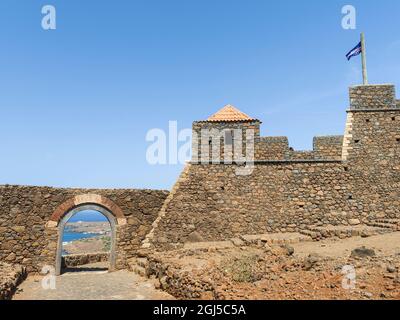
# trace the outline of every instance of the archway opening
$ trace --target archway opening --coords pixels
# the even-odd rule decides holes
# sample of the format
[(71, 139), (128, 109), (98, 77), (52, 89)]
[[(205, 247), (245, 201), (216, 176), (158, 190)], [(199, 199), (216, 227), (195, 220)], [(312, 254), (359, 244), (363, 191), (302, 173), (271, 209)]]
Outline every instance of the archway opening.
[(113, 214), (107, 209), (101, 206), (89, 204), (87, 205), (81, 205), (69, 211), (60, 221), (59, 226), (59, 237), (56, 266), (56, 272), (58, 275), (65, 272), (92, 271), (100, 271), (113, 270), (115, 267), (115, 232), (116, 220)]

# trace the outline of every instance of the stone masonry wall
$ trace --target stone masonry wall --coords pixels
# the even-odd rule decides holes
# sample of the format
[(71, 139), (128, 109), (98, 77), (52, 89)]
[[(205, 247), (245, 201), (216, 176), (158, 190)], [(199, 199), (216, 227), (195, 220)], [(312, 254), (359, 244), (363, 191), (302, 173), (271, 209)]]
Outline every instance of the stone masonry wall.
[[(313, 227), (336, 226), (347, 226), (357, 221), (365, 225), (378, 219), (400, 219), (400, 109), (395, 96), (394, 86), (388, 85), (350, 87), (350, 108), (346, 128), (346, 142), (342, 136), (315, 138), (314, 143), (314, 150), (307, 152), (290, 151), (285, 159), (278, 161), (256, 161), (253, 173), (247, 176), (237, 176), (234, 165), (223, 165), (189, 164), (177, 183), (173, 195), (163, 209), (163, 216), (159, 218), (151, 233), (151, 242), (158, 249), (178, 247), (188, 241), (213, 241), (224, 240), (245, 234), (256, 234), (280, 232), (305, 232)], [(346, 160), (341, 160), (341, 146), (346, 148)]]
[(21, 282), (25, 280), (26, 276), (26, 272), (25, 268), (19, 265), (13, 265), (0, 261), (0, 300), (11, 300), (18, 286)]
[[(316, 227), (352, 225), (354, 221), (366, 224), (377, 219), (400, 219), (400, 105), (396, 99), (394, 85), (370, 85), (350, 87), (350, 108), (347, 119), (345, 136), (320, 137), (314, 138), (314, 151), (295, 151), (288, 147), (287, 138), (259, 137), (259, 122), (219, 123), (195, 122), (192, 129), (198, 131), (205, 127), (221, 129), (249, 128), (255, 130), (256, 156), (253, 172), (248, 175), (238, 175), (236, 164), (201, 164), (195, 161), (187, 165), (171, 192), (146, 190), (93, 190), (14, 186), (0, 186), (0, 261), (23, 264), (30, 271), (39, 271), (44, 264), (54, 265), (59, 230), (54, 225), (54, 219), (62, 215), (65, 202), (75, 204), (70, 199), (80, 195), (96, 194), (106, 198), (117, 208), (118, 219), (125, 222), (117, 225), (117, 268), (123, 268), (127, 260), (134, 256), (140, 245), (153, 246), (159, 250), (181, 247), (186, 241), (220, 241), (243, 235), (283, 232), (306, 232)], [(200, 141), (194, 138), (193, 143), (199, 145)], [(224, 148), (219, 151), (222, 160)]]
[[(303, 232), (315, 227), (332, 225), (337, 226), (350, 226), (351, 220), (356, 219), (365, 224), (380, 218), (395, 218), (400, 216), (400, 194), (397, 181), (383, 181), (376, 177), (372, 180), (359, 171), (349, 169), (347, 165), (338, 161), (329, 163), (307, 162), (256, 164), (253, 174), (246, 176), (236, 176), (234, 165), (197, 165), (191, 164), (187, 174), (181, 178), (179, 190), (169, 204), (164, 217), (153, 231), (153, 244), (158, 248), (174, 248), (192, 240), (195, 233), (197, 241), (220, 241), (246, 234), (258, 234), (282, 232)], [(392, 175), (400, 176), (400, 166)], [(373, 195), (369, 190), (374, 190)]]
[(190, 164), (186, 174), (179, 181), (179, 190), (170, 202), (163, 219), (159, 221), (157, 227), (154, 231), (153, 244), (158, 248), (165, 248), (178, 246), (188, 241), (194, 232), (200, 241), (215, 241), (224, 240), (246, 234), (260, 234), (272, 232), (292, 232), (304, 229), (313, 224), (331, 223), (335, 224), (344, 223), (355, 215), (341, 213), (350, 211), (351, 204), (347, 199), (349, 178), (341, 163), (320, 164), (316, 163), (298, 163), (272, 164), (257, 164), (252, 174), (248, 176), (236, 176), (234, 165), (202, 165)]
[[(193, 123), (192, 130), (196, 135), (193, 135), (192, 145), (193, 147), (193, 160), (196, 161), (204, 159), (214, 159), (223, 161), (225, 157), (225, 153), (227, 153), (227, 157), (231, 159), (237, 159), (246, 155), (246, 148), (248, 136), (246, 134), (247, 130), (253, 130), (254, 139), (249, 140), (253, 143), (257, 144), (260, 136), (260, 121), (240, 122), (213, 122), (201, 121)], [(229, 153), (225, 149), (225, 137), (224, 130), (232, 131), (240, 128), (242, 135), (242, 144), (239, 149), (235, 148), (234, 141)], [(212, 134), (213, 130), (220, 134), (219, 139)], [(211, 134), (207, 139), (207, 132)], [(202, 138), (202, 135), (206, 135), (206, 138)], [(214, 140), (211, 140), (213, 136)], [(218, 139), (219, 141), (219, 147), (218, 144)]]
[(88, 194), (95, 194), (103, 196), (112, 201), (121, 209), (126, 219), (126, 224), (117, 226), (116, 248), (117, 256), (117, 268), (123, 268), (126, 260), (132, 257), (149, 230), (168, 194), (168, 191), (120, 189), (116, 190), (80, 189), (68, 189), (44, 187), (12, 186), (0, 186), (0, 261), (5, 261), (11, 263), (17, 263), (27, 267), (28, 272), (39, 272), (43, 265), (55, 265), (58, 236), (58, 227), (46, 227), (54, 211), (63, 203), (77, 195)]
[(319, 137), (314, 137), (313, 142), (313, 149), (316, 154), (316, 158), (321, 159), (333, 159), (340, 160), (342, 156), (343, 136), (321, 136)]
[(272, 160), (281, 160), (287, 158), (289, 150), (289, 143), (287, 137), (260, 137), (260, 142), (256, 143), (255, 150), (255, 159)]
[(395, 88), (394, 85), (386, 84), (381, 85), (362, 85), (350, 87), (349, 93), (351, 110), (358, 109), (387, 109), (396, 108)]
[(109, 258), (110, 254), (106, 252), (102, 252), (98, 253), (76, 254), (67, 255), (62, 257), (62, 268), (74, 267), (100, 262), (105, 262), (109, 261)]
[(297, 151), (289, 147), (289, 142), (287, 137), (260, 137), (259, 142), (256, 142), (255, 151), (255, 160), (264, 160), (268, 161), (272, 160), (276, 161), (293, 160), (340, 160), (342, 155), (343, 136), (322, 136), (320, 137), (314, 137), (313, 144), (313, 150), (307, 151)]
[[(246, 156), (246, 148), (249, 143), (245, 131), (249, 129), (254, 130), (254, 140), (251, 140), (254, 147), (254, 153), (250, 159), (247, 154), (247, 159), (274, 161), (285, 160), (340, 160), (342, 156), (343, 136), (334, 136), (314, 137), (313, 150), (307, 151), (297, 151), (289, 147), (289, 142), (287, 137), (260, 137), (260, 131), (259, 122), (242, 122), (234, 123), (230, 122), (226, 123), (206, 122), (194, 122), (193, 126), (193, 130), (197, 135), (193, 135), (193, 155), (197, 155), (198, 158), (193, 157), (193, 162), (199, 162), (203, 159), (210, 161), (213, 159), (223, 162), (226, 154), (229, 159), (237, 160)], [(237, 150), (233, 145), (228, 153), (225, 147), (225, 136), (223, 132), (225, 130), (232, 131), (236, 129), (241, 129), (243, 145)], [(217, 140), (219, 145), (211, 138), (202, 139), (201, 133), (203, 128), (210, 131), (214, 129), (220, 134)]]
[(285, 159), (286, 160), (315, 160), (317, 157), (317, 155), (315, 151), (307, 151), (290, 150), (287, 155)]

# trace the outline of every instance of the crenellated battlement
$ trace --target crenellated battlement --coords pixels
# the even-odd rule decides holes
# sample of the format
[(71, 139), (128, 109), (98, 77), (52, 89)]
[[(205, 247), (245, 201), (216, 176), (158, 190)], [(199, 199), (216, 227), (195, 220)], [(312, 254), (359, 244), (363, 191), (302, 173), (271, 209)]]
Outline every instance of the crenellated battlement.
[(335, 135), (333, 136), (318, 136), (314, 137), (313, 142), (313, 149), (316, 154), (316, 157), (322, 159), (340, 159), (342, 153), (343, 139), (344, 139), (343, 135)]
[[(350, 87), (350, 102), (344, 135), (316, 136), (313, 140), (313, 151), (298, 151), (291, 148), (287, 137), (260, 137), (260, 121), (241, 112), (232, 106), (227, 106), (205, 121), (193, 122), (193, 161), (187, 165), (171, 192), (143, 190), (95, 190), (5, 186), (0, 186), (0, 214), (4, 221), (0, 228), (0, 259), (24, 264), (32, 271), (39, 271), (43, 265), (50, 265), (61, 261), (57, 247), (65, 217), (76, 209), (96, 206), (97, 210), (107, 209), (114, 224), (116, 242), (111, 261), (115, 260), (117, 268), (124, 267), (142, 246), (159, 250), (182, 248), (189, 241), (224, 241), (244, 235), (257, 235), (269, 233), (292, 232), (309, 234), (311, 229), (314, 239), (323, 239), (325, 234), (314, 234), (315, 227), (335, 226), (339, 228), (357, 224), (369, 225), (378, 219), (400, 219), (400, 104), (395, 95), (394, 85), (370, 85)], [(239, 161), (224, 162), (227, 156), (236, 159), (244, 156), (245, 165)], [(217, 157), (219, 162), (202, 161), (202, 156)], [(237, 169), (251, 168), (246, 171)]]
[(281, 161), (300, 160), (311, 160), (315, 161), (322, 160), (340, 160), (342, 151), (343, 140), (343, 136), (318, 136), (313, 138), (313, 150), (295, 150), (289, 146), (289, 141), (287, 137), (260, 137), (259, 143), (256, 143), (256, 154), (255, 159), (260, 161), (269, 160)]
[(394, 109), (399, 107), (395, 92), (395, 86), (390, 84), (382, 84), (380, 85), (361, 85), (350, 87), (349, 91), (350, 103), (350, 110), (371, 110), (390, 109)]
[(255, 159), (260, 160), (281, 160), (286, 159), (290, 150), (289, 146), (289, 142), (287, 137), (261, 137), (257, 143), (256, 141), (255, 154)]
[[(261, 122), (255, 118), (250, 117), (229, 104), (205, 121), (198, 121), (193, 123), (193, 162), (201, 162), (201, 159), (207, 158), (214, 163), (226, 163), (226, 159), (230, 159), (234, 162), (239, 160), (270, 161), (289, 161), (310, 160), (315, 161), (338, 160), (347, 161), (355, 156), (355, 151), (363, 150), (365, 157), (373, 152), (378, 153), (385, 145), (382, 140), (375, 144), (382, 132), (386, 132), (385, 137), (393, 136), (392, 143), (398, 137), (396, 121), (396, 114), (400, 112), (400, 100), (396, 99), (394, 84), (382, 84), (380, 85), (357, 85), (349, 88), (350, 107), (348, 113), (344, 135), (322, 136), (315, 137), (313, 141), (313, 150), (299, 151), (291, 148), (287, 137), (260, 137), (260, 130)], [(381, 115), (383, 111), (387, 115)], [(354, 140), (354, 136), (360, 137)], [(251, 130), (252, 134), (248, 135)]]
[[(394, 85), (369, 85), (350, 87), (350, 102), (344, 135), (318, 136), (313, 139), (313, 151), (297, 151), (290, 148), (288, 137), (259, 137), (260, 121), (254, 122), (254, 118), (239, 117), (240, 121), (235, 121), (237, 113), (231, 116), (225, 112), (214, 117), (212, 123), (198, 122), (196, 128), (200, 129), (205, 126), (216, 125), (225, 130), (247, 128), (254, 124), (256, 131), (254, 138), (255, 160), (250, 174), (243, 176), (236, 173), (240, 163), (189, 164), (178, 181), (168, 204), (164, 206), (163, 216), (152, 231), (153, 238), (148, 243), (158, 249), (181, 247), (195, 235), (202, 241), (224, 241), (244, 234), (250, 235), (285, 232), (296, 232), (310, 234), (307, 230), (315, 226), (324, 227), (346, 228), (350, 225), (368, 225), (378, 219), (400, 219), (399, 199), (400, 167), (400, 105), (395, 96)], [(324, 234), (312, 234), (315, 239), (325, 238)]]

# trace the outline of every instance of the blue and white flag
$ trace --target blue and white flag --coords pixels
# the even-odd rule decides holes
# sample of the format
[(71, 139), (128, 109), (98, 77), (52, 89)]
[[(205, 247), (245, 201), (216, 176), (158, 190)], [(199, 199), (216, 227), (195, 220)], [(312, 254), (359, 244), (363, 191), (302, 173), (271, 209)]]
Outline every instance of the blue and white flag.
[(349, 61), (352, 57), (359, 55), (362, 51), (362, 46), (361, 41), (357, 46), (352, 49), (349, 53), (347, 53), (346, 57)]

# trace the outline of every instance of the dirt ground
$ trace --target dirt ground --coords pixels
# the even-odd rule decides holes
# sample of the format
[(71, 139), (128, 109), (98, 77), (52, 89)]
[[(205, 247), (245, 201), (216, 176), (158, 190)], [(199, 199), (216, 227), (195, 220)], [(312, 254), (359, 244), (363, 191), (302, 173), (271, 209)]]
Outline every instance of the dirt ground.
[[(365, 238), (355, 237), (341, 240), (337, 239), (332, 239), (319, 242), (303, 242), (285, 245), (273, 245), (266, 243), (260, 243), (253, 245), (220, 246), (216, 243), (207, 249), (192, 249), (180, 250), (173, 252), (161, 253), (160, 258), (181, 272), (185, 272), (195, 279), (212, 283), (219, 298), (224, 299), (293, 299), (297, 300), (312, 299), (351, 299), (355, 300), (378, 299), (400, 299), (400, 232), (395, 232)], [(352, 256), (353, 249), (363, 248), (355, 252)]]

